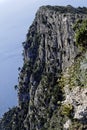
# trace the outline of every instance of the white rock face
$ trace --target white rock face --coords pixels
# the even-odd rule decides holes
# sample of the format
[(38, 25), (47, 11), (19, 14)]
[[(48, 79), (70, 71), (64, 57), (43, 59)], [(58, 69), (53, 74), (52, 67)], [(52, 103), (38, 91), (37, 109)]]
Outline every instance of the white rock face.
[[(86, 64), (87, 58), (87, 53), (85, 53), (84, 56), (84, 58), (80, 61), (78, 70), (77, 69), (77, 73), (79, 69), (80, 70), (79, 73), (78, 72), (76, 76), (79, 77), (79, 82), (83, 84), (84, 86), (85, 87), (81, 86), (81, 84), (78, 86), (73, 86), (71, 91), (70, 89), (70, 83), (69, 85), (68, 81), (64, 88), (66, 100), (65, 98), (65, 101), (62, 103), (67, 104), (72, 104), (74, 108), (74, 118), (80, 120), (85, 121), (85, 120), (87, 117), (87, 84), (86, 80), (87, 78), (87, 69), (86, 71), (87, 67), (87, 62)], [(64, 76), (68, 80), (70, 77), (69, 69), (67, 69)], [(71, 81), (72, 83), (72, 78)]]
[(70, 91), (68, 87), (67, 86), (65, 87), (66, 99), (63, 103), (65, 104), (69, 103), (73, 105), (74, 107), (74, 118), (79, 119), (79, 120), (86, 117), (87, 113), (87, 88), (81, 88), (78, 86), (71, 91)]
[(68, 119), (64, 125), (64, 129), (67, 130), (68, 130), (68, 129), (71, 124), (71, 120), (69, 118), (69, 121)]
[(74, 118), (78, 119), (85, 118), (87, 115), (87, 88), (83, 88), (85, 89), (81, 89), (80, 92), (76, 92), (79, 93), (75, 96), (76, 100), (77, 103), (79, 104), (75, 106), (75, 113)]

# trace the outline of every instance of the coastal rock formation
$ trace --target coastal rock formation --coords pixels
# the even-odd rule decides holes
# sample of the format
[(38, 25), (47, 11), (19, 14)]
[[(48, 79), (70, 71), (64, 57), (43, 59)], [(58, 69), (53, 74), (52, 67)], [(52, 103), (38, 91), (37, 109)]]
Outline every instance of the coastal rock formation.
[[(13, 116), (11, 116), (11, 129), (3, 128), (3, 120), (1, 120), (1, 126), (0, 130), (66, 130), (70, 129), (78, 130), (82, 130), (82, 128), (87, 129), (86, 123), (87, 109), (87, 88), (83, 87), (82, 89), (80, 83), (78, 86), (76, 78), (74, 80), (76, 84), (70, 85), (69, 78), (73, 82), (71, 78), (71, 73), (76, 72), (78, 76), (80, 73), (83, 78), (79, 79), (86, 85), (85, 79), (86, 75), (84, 69), (86, 70), (85, 63), (86, 59), (86, 55), (85, 53), (82, 59), (80, 55), (81, 51), (75, 44), (75, 33), (73, 29), (74, 24), (79, 20), (87, 19), (87, 8), (75, 8), (69, 5), (65, 7), (61, 6), (42, 6), (37, 12), (34, 20), (28, 31), (26, 41), (22, 43), (24, 48), (23, 53), (24, 62), (23, 66), (20, 71), (19, 77), (18, 78), (19, 82), (18, 87), (18, 106), (15, 110)], [(78, 65), (77, 71), (73, 71), (76, 65)], [(80, 63), (79, 61), (80, 56)]]

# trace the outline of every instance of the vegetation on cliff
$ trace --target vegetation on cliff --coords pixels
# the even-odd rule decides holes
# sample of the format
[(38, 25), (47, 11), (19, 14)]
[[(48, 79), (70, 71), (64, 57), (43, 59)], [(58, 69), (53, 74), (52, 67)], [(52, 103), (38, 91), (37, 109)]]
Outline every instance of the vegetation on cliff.
[[(74, 8), (70, 6), (65, 7), (61, 7), (57, 6), (56, 7), (48, 6), (43, 6), (37, 13), (34, 21), (27, 34), (27, 38), (25, 42), (23, 42), (23, 49), (24, 47), (23, 53), (24, 63), (22, 69), (20, 69), (20, 73), (18, 78), (19, 84), (15, 88), (18, 92), (18, 100), (19, 106), (10, 110), (5, 114), (0, 122), (0, 130), (59, 130), (68, 129), (81, 130), (87, 128), (86, 123), (86, 113), (87, 115), (86, 106), (86, 98), (87, 93), (85, 87), (86, 89), (87, 84), (86, 80), (87, 76), (87, 57), (86, 50), (83, 52), (84, 49), (80, 50), (78, 49), (78, 45), (83, 48), (86, 48), (87, 38), (86, 40), (87, 34), (87, 20), (83, 20), (86, 16), (87, 12), (87, 8)], [(73, 25), (75, 24), (74, 28), (75, 32), (73, 30)], [(84, 110), (85, 111), (81, 111), (83, 106)], [(84, 98), (85, 100), (81, 99)]]
[(79, 19), (74, 26), (74, 29), (76, 33), (75, 37), (76, 39), (76, 44), (83, 47), (83, 48), (87, 48), (87, 19), (85, 20)]

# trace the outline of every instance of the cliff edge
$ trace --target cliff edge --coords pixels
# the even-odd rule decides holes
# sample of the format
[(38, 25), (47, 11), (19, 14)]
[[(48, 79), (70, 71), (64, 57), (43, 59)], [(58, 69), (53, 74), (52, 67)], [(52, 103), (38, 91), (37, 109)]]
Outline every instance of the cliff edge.
[[(23, 49), (24, 47), (23, 54), (24, 62), (23, 66), (20, 70), (20, 73), (18, 79), (19, 82), (18, 87), (18, 106), (9, 111), (7, 115), (5, 114), (3, 118), (0, 123), (0, 130), (74, 130), (80, 130), (87, 129), (86, 121), (87, 111), (87, 102), (86, 73), (86, 66), (87, 54), (82, 52), (80, 48), (76, 45), (75, 32), (73, 29), (74, 25), (78, 20), (82, 20), (87, 19), (87, 8), (83, 7), (75, 8), (69, 5), (65, 7), (61, 6), (42, 6), (37, 12), (34, 20), (28, 31), (25, 42), (23, 42)], [(10, 119), (7, 123), (8, 115), (10, 115)], [(83, 83), (83, 88), (81, 83)]]

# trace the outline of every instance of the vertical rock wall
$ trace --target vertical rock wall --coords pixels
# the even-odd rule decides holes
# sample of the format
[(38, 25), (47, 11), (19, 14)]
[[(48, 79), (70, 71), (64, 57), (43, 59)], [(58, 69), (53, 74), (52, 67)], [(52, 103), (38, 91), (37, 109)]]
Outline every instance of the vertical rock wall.
[(57, 79), (59, 78), (61, 72), (63, 71), (73, 63), (75, 58), (79, 51), (75, 45), (73, 26), (78, 19), (82, 19), (87, 17), (87, 15), (82, 13), (81, 10), (79, 11), (71, 6), (67, 7), (58, 7), (54, 8), (47, 6), (49, 7), (41, 7), (36, 14), (36, 15), (35, 19), (28, 32), (26, 41), (23, 43), (24, 47), (24, 64), (22, 69), (21, 70), (19, 80), (19, 92), (18, 90), (19, 105), (20, 109), (24, 111), (23, 113), (25, 113), (24, 124), (27, 130), (42, 130), (45, 126), (45, 130), (46, 128), (45, 123), (50, 122), (50, 120), (54, 111), (55, 111), (58, 106), (57, 102), (63, 100), (63, 96), (59, 96), (63, 93), (61, 92), (57, 88), (57, 93), (61, 93), (55, 97), (55, 91), (53, 94), (52, 92), (55, 88)]

